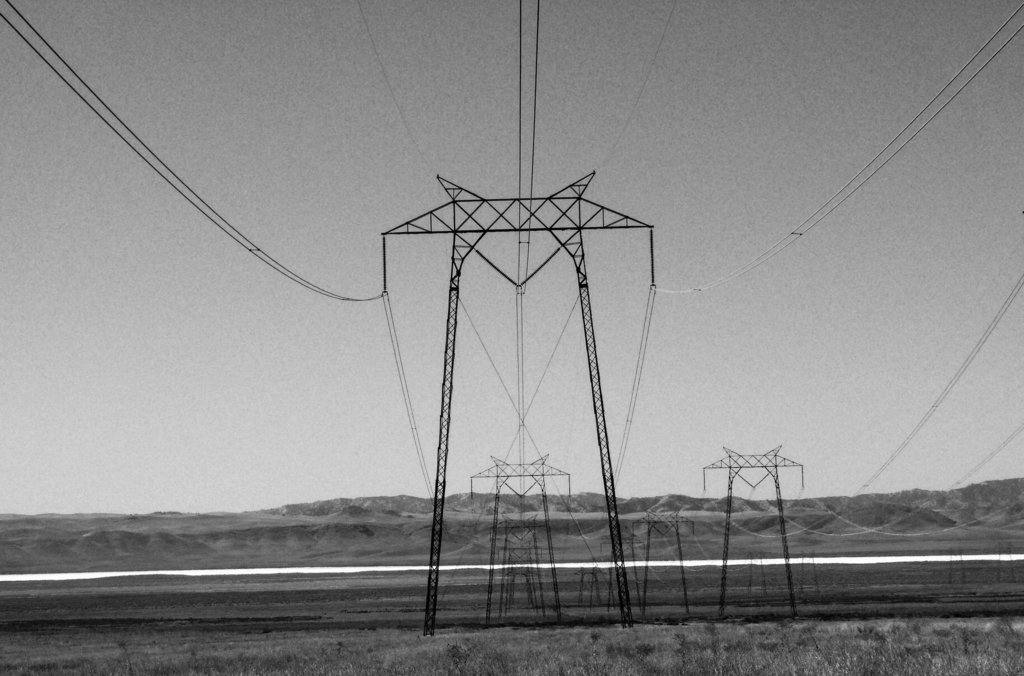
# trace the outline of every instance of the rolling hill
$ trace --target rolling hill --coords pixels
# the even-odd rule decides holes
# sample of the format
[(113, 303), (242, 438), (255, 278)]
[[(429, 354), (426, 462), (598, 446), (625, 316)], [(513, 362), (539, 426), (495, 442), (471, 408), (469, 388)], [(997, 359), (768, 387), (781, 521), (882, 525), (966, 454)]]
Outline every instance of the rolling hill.
[[(0, 515), (0, 574), (37, 572), (303, 566), (424, 564), (429, 546), (432, 500), (407, 496), (330, 499), (243, 513), (186, 514), (165, 512), (148, 514)], [(914, 551), (1002, 551), (1024, 533), (1024, 478), (984, 482), (948, 491), (909, 490), (896, 493), (786, 500), (784, 506), (792, 554), (874, 554)], [(644, 527), (639, 519), (648, 513), (682, 518), (686, 558), (711, 559), (718, 554), (723, 531), (725, 498), (697, 498), (680, 495), (620, 499), (619, 506), (625, 540)], [(607, 557), (607, 527), (603, 494), (581, 493), (567, 497), (551, 496), (548, 504), (557, 557), (570, 562)], [(493, 495), (454, 494), (447, 498), (444, 562), (486, 562)], [(734, 498), (733, 551), (772, 554), (778, 551), (779, 522), (773, 501)], [(526, 514), (542, 519), (541, 496), (531, 495), (523, 507)], [(519, 507), (503, 497), (501, 512), (516, 512)]]

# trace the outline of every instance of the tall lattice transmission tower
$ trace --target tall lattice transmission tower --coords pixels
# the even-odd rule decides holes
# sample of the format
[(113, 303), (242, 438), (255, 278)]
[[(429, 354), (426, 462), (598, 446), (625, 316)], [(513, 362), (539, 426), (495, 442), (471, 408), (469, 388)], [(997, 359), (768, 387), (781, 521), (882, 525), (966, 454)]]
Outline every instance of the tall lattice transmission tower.
[(781, 445), (768, 452), (760, 454), (739, 454), (725, 447), (726, 457), (704, 467), (705, 491), (707, 470), (726, 469), (728, 473), (728, 486), (725, 519), (719, 610), (721, 616), (725, 616), (727, 579), (730, 534), (732, 523), (733, 489), (734, 481), (737, 477), (753, 489), (770, 477), (774, 482), (776, 501), (784, 562), (789, 595), (789, 603), (792, 615), (796, 616), (796, 604), (785, 519), (780, 485), (779, 470), (783, 468), (801, 468), (801, 488), (803, 484), (803, 465), (779, 455)]
[[(595, 174), (591, 173), (546, 197), (484, 198), (443, 178), (437, 177), (449, 199), (446, 203), (384, 232), (383, 238), (404, 235), (440, 235), (451, 240), (451, 255), (445, 345), (443, 361), (437, 454), (424, 626), (424, 634), (431, 635), (435, 630), (445, 502), (460, 291), (465, 263), (475, 254), (517, 286), (517, 293), (543, 268), (563, 254), (573, 263), (576, 276), (593, 408), (598, 457), (600, 461), (611, 548), (611, 566), (614, 571), (620, 617), (623, 626), (631, 626), (633, 622), (616, 497), (614, 472), (607, 427), (584, 244), (584, 233), (637, 229), (647, 229), (650, 245), (651, 288), (654, 283), (653, 226), (589, 200), (583, 196)], [(511, 235), (522, 241), (533, 232), (549, 236), (555, 245), (553, 252), (533, 269), (519, 270), (510, 275), (477, 249), (484, 238)], [(387, 267), (385, 258), (384, 287), (387, 291)], [(522, 425), (524, 409), (520, 400), (519, 413)]]

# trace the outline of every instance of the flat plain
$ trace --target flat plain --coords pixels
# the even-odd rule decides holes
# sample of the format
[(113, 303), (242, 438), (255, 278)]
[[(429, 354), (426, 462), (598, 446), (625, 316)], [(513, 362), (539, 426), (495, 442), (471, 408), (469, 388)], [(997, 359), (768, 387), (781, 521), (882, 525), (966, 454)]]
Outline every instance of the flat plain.
[[(558, 562), (585, 562), (581, 568), (557, 568), (558, 604), (544, 568), (532, 589), (522, 581), (499, 610), (502, 587), (496, 576), (490, 622), (487, 618), (488, 580), (484, 568), (442, 572), (435, 637), (422, 637), (425, 572), (185, 576), (178, 574), (80, 580), (0, 582), (0, 673), (25, 674), (617, 674), (700, 673), (723, 674), (1024, 674), (1024, 570), (1019, 479), (944, 493), (795, 501), (786, 506), (796, 614), (792, 613), (784, 565), (764, 563), (781, 555), (778, 519), (768, 504), (738, 500), (730, 548), (725, 613), (720, 612), (721, 565), (645, 566), (645, 561), (673, 560), (714, 561), (722, 556), (721, 502), (669, 496), (622, 505), (634, 627), (624, 630), (607, 571), (585, 563), (608, 558), (605, 517), (574, 495), (573, 511), (553, 511), (552, 530)], [(406, 497), (305, 504), (246, 514), (60, 515), (0, 516), (0, 564), (4, 573), (294, 566), (423, 565), (430, 535), (424, 505)], [(486, 496), (475, 501), (456, 497), (446, 531), (443, 564), (487, 563)], [(693, 521), (678, 543), (671, 537), (647, 541), (636, 525), (655, 512)], [(854, 565), (830, 563), (830, 556), (946, 555), (944, 562)], [(996, 560), (971, 561), (970, 554), (999, 554)]]
[(791, 618), (783, 566), (731, 565), (725, 617), (719, 615), (720, 567), (688, 568), (685, 597), (677, 568), (649, 568), (646, 594), (639, 573), (630, 580), (635, 627), (622, 630), (614, 595), (609, 606), (606, 579), (596, 584), (562, 570), (558, 610), (549, 592), (540, 611), (522, 593), (507, 611), (485, 624), (486, 574), (465, 570), (443, 575), (436, 636), (422, 638), (424, 580), (422, 573), (191, 577), (161, 576), (39, 583), (6, 583), (0, 589), (0, 672), (18, 674), (263, 674), (430, 673), (503, 674), (794, 673), (817, 674), (903, 673), (1022, 673), (1024, 666), (1024, 583), (1024, 574), (1006, 562), (955, 562), (846, 566), (818, 564), (793, 567), (798, 617)]

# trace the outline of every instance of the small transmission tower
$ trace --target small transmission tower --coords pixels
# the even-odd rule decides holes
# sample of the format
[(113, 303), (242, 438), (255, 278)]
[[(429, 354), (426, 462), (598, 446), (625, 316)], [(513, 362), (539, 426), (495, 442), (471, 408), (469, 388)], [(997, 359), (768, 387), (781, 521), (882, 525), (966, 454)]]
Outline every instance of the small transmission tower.
[[(493, 515), (490, 536), (490, 553), (485, 621), (491, 622), (495, 572), (497, 567), (499, 530), (504, 532), (501, 560), (501, 590), (498, 612), (499, 617), (511, 608), (517, 579), (522, 578), (526, 585), (530, 603), (545, 613), (544, 595), (539, 573), (542, 566), (537, 535), (538, 525), (535, 517), (526, 518), (526, 496), (536, 489), (540, 495), (544, 522), (540, 527), (545, 536), (553, 603), (557, 619), (561, 622), (561, 608), (550, 523), (550, 516), (547, 492), (547, 479), (556, 476), (569, 478), (569, 474), (547, 464), (547, 455), (529, 463), (509, 463), (492, 456), (493, 466), (471, 477), (471, 495), (474, 480), (494, 479)], [(518, 518), (501, 518), (501, 494), (504, 489), (516, 497)]]
[[(584, 232), (646, 229), (650, 240), (651, 287), (654, 283), (652, 226), (593, 202), (583, 196), (593, 177), (591, 173), (546, 197), (521, 196), (497, 199), (483, 198), (439, 176), (438, 180), (450, 199), (446, 203), (382, 233), (383, 237), (402, 235), (441, 235), (451, 240), (451, 260), (445, 347), (443, 362), (437, 455), (424, 627), (424, 635), (434, 635), (438, 595), (455, 360), (460, 288), (464, 264), (475, 255), (519, 287), (524, 286), (559, 254), (564, 252), (575, 268), (590, 380), (598, 454), (601, 466), (604, 492), (621, 624), (625, 627), (632, 626), (632, 615), (615, 488), (615, 481), (606, 420), (583, 239)], [(532, 270), (523, 271), (522, 279), (502, 270), (479, 251), (478, 247), (485, 236), (515, 235), (521, 243), (535, 232), (550, 235), (551, 254)], [(386, 256), (384, 266), (384, 291), (387, 291)]]
[(593, 608), (596, 600), (597, 604), (601, 605), (601, 593), (600, 584), (601, 572), (599, 566), (595, 565), (589, 568), (583, 568), (578, 571), (579, 582), (578, 599), (578, 605), (583, 606), (585, 592), (588, 597), (587, 604), (588, 608)]
[[(705, 491), (707, 471), (713, 469), (728, 469), (728, 482), (721, 577), (721, 587), (719, 609), (720, 615), (724, 616), (725, 610), (728, 560), (732, 510), (734, 480), (738, 477), (753, 489), (770, 476), (774, 481), (777, 507), (791, 612), (796, 616), (796, 605), (788, 544), (779, 477), (779, 468), (799, 467), (801, 471), (801, 489), (803, 485), (803, 465), (778, 455), (781, 445), (770, 451), (762, 454), (739, 454), (727, 448), (723, 448), (727, 455), (722, 459), (704, 467), (704, 485)], [(755, 480), (747, 479), (752, 473)]]
[[(498, 616), (506, 615), (515, 606), (517, 584), (520, 579), (526, 590), (528, 604), (541, 614), (546, 616), (546, 607), (543, 588), (539, 573), (541, 565), (540, 546), (537, 537), (537, 528), (536, 517), (517, 519), (507, 519), (503, 521), (504, 533), (502, 571)], [(559, 621), (561, 616), (557, 593), (557, 583), (553, 575), (552, 584), (555, 595), (555, 608)], [(493, 579), (489, 577), (487, 622), (490, 622), (490, 601)], [(554, 570), (552, 561), (552, 574)]]
[(682, 541), (680, 531), (681, 526), (687, 527), (692, 536), (695, 531), (693, 521), (675, 513), (667, 514), (648, 511), (642, 517), (632, 522), (631, 542), (635, 548), (635, 542), (642, 541), (644, 549), (644, 561), (642, 577), (642, 586), (637, 582), (641, 616), (646, 617), (647, 597), (652, 545), (652, 536), (668, 539), (674, 538), (675, 547), (678, 558), (683, 602), (686, 614), (690, 612), (686, 577), (683, 556)]

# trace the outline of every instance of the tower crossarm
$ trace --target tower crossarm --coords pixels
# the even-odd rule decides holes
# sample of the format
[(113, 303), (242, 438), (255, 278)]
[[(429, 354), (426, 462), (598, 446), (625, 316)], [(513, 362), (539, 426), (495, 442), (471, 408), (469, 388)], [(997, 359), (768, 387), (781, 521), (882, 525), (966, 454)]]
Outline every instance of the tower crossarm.
[(439, 176), (438, 180), (451, 199), (447, 202), (386, 231), (381, 235), (442, 234), (450, 233), (481, 234), (492, 232), (563, 231), (589, 229), (607, 230), (614, 229), (639, 228), (653, 229), (652, 225), (584, 198), (583, 194), (594, 172), (547, 197), (539, 198), (515, 197), (511, 198), (485, 199)]
[(546, 477), (570, 477), (569, 473), (549, 465), (546, 461), (548, 456), (544, 456), (530, 463), (512, 463), (492, 457), (495, 464), (475, 474), (470, 477), (471, 487), (471, 494), (473, 490), (473, 481), (487, 479), (494, 479), (498, 489), (506, 486), (509, 480), (516, 478), (532, 479), (533, 482), (527, 491), (534, 486), (544, 488)]
[[(779, 455), (781, 445), (772, 450), (762, 454), (741, 454), (724, 447), (725, 457), (704, 467), (705, 487), (707, 470), (722, 469), (729, 470), (730, 478), (738, 476), (751, 487), (755, 487), (769, 476), (776, 476), (780, 468), (798, 467), (801, 471), (801, 483), (803, 487), (803, 468), (802, 464)], [(762, 470), (765, 474), (753, 484), (741, 475), (744, 470)]]

